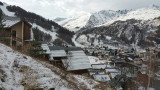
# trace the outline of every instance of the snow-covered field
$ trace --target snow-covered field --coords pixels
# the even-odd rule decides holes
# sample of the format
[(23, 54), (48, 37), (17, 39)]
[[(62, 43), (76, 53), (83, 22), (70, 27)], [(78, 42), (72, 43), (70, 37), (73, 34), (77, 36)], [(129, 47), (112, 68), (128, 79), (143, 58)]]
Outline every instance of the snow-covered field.
[[(28, 56), (22, 54), (18, 52), (13, 50), (9, 47), (6, 46), (2, 44), (0, 44), (0, 88), (3, 88), (7, 90), (24, 90), (24, 88), (30, 87), (30, 88), (32, 87), (37, 88), (35, 87), (43, 88), (46, 90), (47, 90), (50, 88), (56, 88), (56, 90), (66, 90), (76, 88), (72, 86), (75, 85), (81, 90), (83, 87), (81, 86), (83, 86), (87, 89), (93, 89), (94, 86), (100, 84), (92, 79), (88, 78), (87, 78), (83, 76), (79, 75), (68, 74), (66, 75), (67, 79), (62, 78), (62, 76), (56, 73), (58, 72), (62, 74), (65, 74), (63, 73), (62, 73), (61, 69), (55, 67), (46, 62), (38, 61), (40, 60), (35, 60)], [(72, 78), (75, 78), (73, 81)], [(75, 83), (72, 85), (71, 84), (71, 83)]]

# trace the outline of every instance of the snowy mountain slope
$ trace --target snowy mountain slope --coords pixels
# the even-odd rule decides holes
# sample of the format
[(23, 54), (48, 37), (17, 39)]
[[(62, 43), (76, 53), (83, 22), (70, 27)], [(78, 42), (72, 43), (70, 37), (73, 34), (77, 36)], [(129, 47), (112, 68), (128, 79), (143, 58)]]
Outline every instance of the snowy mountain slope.
[(150, 6), (148, 7), (135, 10), (133, 10), (124, 15), (117, 18), (118, 19), (111, 20), (111, 21), (106, 23), (102, 25), (99, 26), (102, 26), (112, 24), (114, 22), (120, 20), (121, 21), (125, 21), (131, 19), (142, 20), (146, 21), (147, 20), (154, 20), (152, 19), (156, 18), (160, 16), (160, 7), (155, 5)]
[[(72, 39), (72, 37), (74, 33), (62, 27), (53, 21), (52, 20), (48, 20), (44, 18), (41, 16), (37, 15), (37, 14), (26, 11), (23, 9), (17, 6), (12, 6), (5, 3), (0, 2), (1, 3), (0, 8), (4, 14), (4, 19), (6, 26), (7, 27), (11, 26), (16, 23), (20, 21), (20, 20), (24, 20), (28, 22), (32, 25), (34, 26), (32, 28), (38, 27), (39, 30), (43, 32), (50, 35), (52, 38), (51, 42), (52, 42), (56, 39), (60, 39), (61, 40), (67, 44), (70, 45), (74, 45), (74, 44), (71, 39)], [(64, 33), (67, 36), (65, 37), (64, 38)]]
[(35, 23), (33, 23), (32, 26), (32, 28), (36, 28), (36, 27), (41, 31), (47, 34), (51, 35), (52, 39), (52, 41), (53, 41), (58, 38), (57, 35), (56, 31), (53, 26), (51, 31), (49, 30), (47, 30), (40, 26)]
[(94, 27), (100, 25), (101, 25), (115, 19), (119, 17), (128, 13), (130, 11), (126, 10), (121, 10), (117, 11), (109, 10), (103, 10), (92, 14), (89, 20), (88, 19), (88, 24), (87, 22), (86, 27)]
[(6, 7), (9, 6), (8, 4), (4, 3), (2, 4), (4, 5), (0, 5), (1, 10), (2, 10), (5, 15), (15, 17), (15, 13), (13, 12), (8, 11)]
[(69, 18), (62, 20), (58, 21), (57, 22), (55, 18), (55, 21), (64, 27), (69, 29), (70, 30), (75, 32), (83, 28), (93, 27), (99, 25), (106, 23), (111, 20), (118, 18), (118, 17), (123, 15), (127, 13), (129, 11), (127, 10), (121, 10), (117, 11), (109, 10), (104, 10), (94, 13), (90, 14), (90, 13), (83, 15), (79, 17), (73, 18)]
[(70, 31), (74, 31), (75, 32), (84, 27), (87, 23), (89, 19), (90, 15), (90, 13), (87, 14), (76, 18), (69, 18), (62, 20), (58, 21), (55, 19), (56, 22), (64, 27), (69, 29)]
[[(138, 46), (142, 48), (142, 47), (144, 48), (150, 46), (154, 46), (160, 42), (158, 34), (159, 34), (160, 21), (159, 21), (158, 17), (160, 17), (160, 11), (159, 7), (154, 5), (155, 6), (139, 9), (132, 11), (131, 11), (124, 15), (119, 17), (119, 18), (112, 20), (105, 24), (99, 26), (95, 28), (89, 29), (85, 29), (78, 33), (75, 41), (76, 41), (81, 44), (81, 43), (86, 44), (81, 41), (81, 39), (82, 41), (84, 36), (85, 38), (83, 39), (87, 40), (86, 43), (91, 43), (95, 44), (99, 43), (101, 39), (105, 44), (109, 44), (109, 43), (113, 46), (115, 42), (118, 43), (123, 46), (131, 46), (133, 47)], [(106, 38), (109, 37), (110, 37), (110, 39)], [(98, 42), (97, 41), (98, 38)]]
[[(24, 90), (24, 88), (28, 88), (29, 87), (33, 89), (34, 88), (44, 88), (44, 90), (49, 90), (49, 88), (57, 88), (54, 90), (75, 90), (78, 88), (79, 90), (90, 89), (94, 89), (95, 86), (99, 84), (99, 82), (97, 82), (92, 79), (79, 75), (69, 74), (63, 73), (64, 71), (48, 63), (32, 59), (31, 57), (24, 55), (16, 51), (15, 51), (8, 47), (2, 44), (0, 44), (0, 88), (2, 88), (6, 90)], [(72, 86), (75, 85), (77, 86)], [(74, 77), (74, 81), (73, 79)]]

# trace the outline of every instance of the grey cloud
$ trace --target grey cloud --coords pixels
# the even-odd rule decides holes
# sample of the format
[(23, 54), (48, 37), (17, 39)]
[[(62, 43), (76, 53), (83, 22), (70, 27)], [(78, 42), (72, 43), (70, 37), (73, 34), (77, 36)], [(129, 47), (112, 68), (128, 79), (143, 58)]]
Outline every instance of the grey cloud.
[(73, 15), (78, 14), (82, 14), (86, 12), (94, 12), (102, 10), (112, 10), (129, 9), (135, 9), (139, 8), (146, 7), (152, 4), (160, 5), (160, 0), (1, 0), (2, 2), (6, 2), (6, 3), (19, 6), (29, 11), (34, 12), (43, 16), (47, 18), (54, 19), (52, 18), (59, 17), (65, 17), (69, 16), (73, 14)]

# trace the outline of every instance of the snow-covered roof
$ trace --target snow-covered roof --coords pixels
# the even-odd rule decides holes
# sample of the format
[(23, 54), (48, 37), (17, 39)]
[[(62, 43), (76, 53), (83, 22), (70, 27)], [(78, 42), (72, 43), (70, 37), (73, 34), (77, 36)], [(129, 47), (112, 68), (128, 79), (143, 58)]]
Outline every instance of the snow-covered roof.
[(65, 51), (63, 50), (52, 50), (49, 52), (51, 52), (50, 56), (51, 58), (56, 57), (66, 57), (67, 56)]
[(48, 48), (47, 48), (46, 44), (42, 44), (45, 46), (42, 48), (48, 49), (50, 50), (48, 50), (50, 55), (50, 60), (53, 60), (53, 57), (66, 57), (67, 56), (65, 50), (65, 48), (58, 46), (48, 46)]
[(91, 65), (93, 69), (106, 69), (104, 68), (108, 65), (104, 64), (93, 64)]
[(56, 46), (49, 46), (49, 48), (51, 51), (56, 50), (65, 50), (65, 48), (64, 47)]
[(63, 59), (62, 61), (64, 65), (67, 69), (69, 71), (76, 70), (80, 70), (87, 69), (91, 68), (91, 65), (88, 58), (82, 50), (78, 50), (80, 51), (69, 51), (69, 54), (68, 59)]
[(107, 71), (105, 72), (110, 72), (111, 74), (111, 72), (115, 73), (118, 72), (116, 73), (120, 72), (116, 69), (114, 68), (109, 68), (105, 69)]
[(83, 49), (80, 47), (68, 47), (70, 48), (66, 48), (66, 50), (71, 51), (79, 51)]
[(5, 25), (5, 27), (10, 27), (17, 23), (21, 21), (20, 18), (16, 17), (6, 16), (3, 17), (4, 22), (3, 22)]
[(92, 56), (88, 56), (89, 60), (91, 64), (104, 64), (106, 62), (103, 60), (99, 60), (99, 58)]
[(93, 76), (95, 80), (101, 81), (104, 82), (111, 80), (110, 79), (109, 75), (105, 74), (94, 74)]
[(32, 25), (24, 20), (21, 19), (17, 17), (5, 16), (4, 15), (3, 22), (4, 20), (3, 24), (5, 24), (5, 27), (11, 27), (16, 24), (22, 21), (26, 23), (31, 26), (32, 26)]
[(46, 51), (46, 52), (44, 53), (49, 54), (51, 53), (49, 48), (47, 44), (43, 44), (41, 45), (42, 49)]

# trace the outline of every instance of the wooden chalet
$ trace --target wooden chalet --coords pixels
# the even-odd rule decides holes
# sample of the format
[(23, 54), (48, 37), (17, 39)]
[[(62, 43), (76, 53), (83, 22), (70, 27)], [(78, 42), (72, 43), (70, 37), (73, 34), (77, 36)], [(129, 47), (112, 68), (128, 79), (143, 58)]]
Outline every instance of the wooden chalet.
[(4, 22), (5, 26), (6, 24), (4, 32), (5, 32), (8, 34), (4, 36), (5, 40), (6, 40), (10, 43), (6, 43), (12, 47), (16, 47), (18, 49), (23, 49), (21, 48), (26, 47), (28, 46), (30, 41), (32, 41), (31, 35), (31, 31), (32, 25), (29, 23), (23, 20), (18, 19), (20, 18), (9, 17), (5, 16), (7, 17), (4, 17), (5, 23)]
[(10, 27), (9, 28), (11, 32), (11, 38), (10, 45), (13, 46), (20, 47), (20, 48), (24, 46), (28, 45), (31, 40), (31, 29), (32, 25), (25, 21), (20, 21)]

